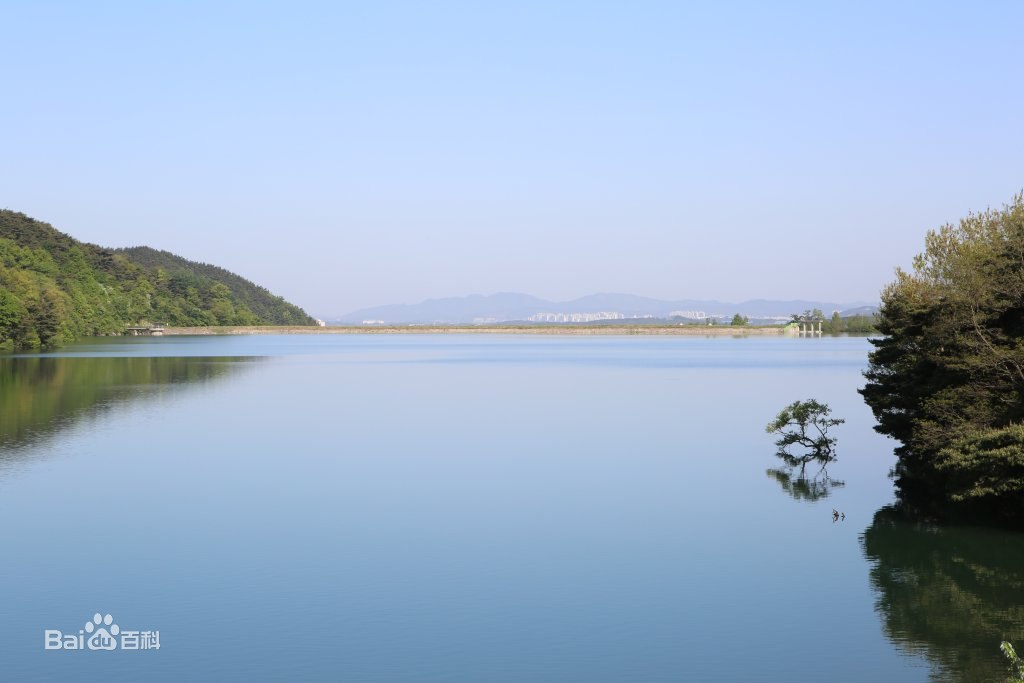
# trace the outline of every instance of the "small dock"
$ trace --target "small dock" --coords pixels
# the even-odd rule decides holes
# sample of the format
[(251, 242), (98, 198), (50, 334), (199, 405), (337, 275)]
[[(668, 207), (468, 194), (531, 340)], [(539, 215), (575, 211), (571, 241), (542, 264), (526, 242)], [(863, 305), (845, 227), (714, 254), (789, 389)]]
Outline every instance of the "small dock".
[(163, 336), (165, 328), (165, 323), (157, 323), (150, 326), (132, 326), (126, 328), (124, 334), (127, 336)]

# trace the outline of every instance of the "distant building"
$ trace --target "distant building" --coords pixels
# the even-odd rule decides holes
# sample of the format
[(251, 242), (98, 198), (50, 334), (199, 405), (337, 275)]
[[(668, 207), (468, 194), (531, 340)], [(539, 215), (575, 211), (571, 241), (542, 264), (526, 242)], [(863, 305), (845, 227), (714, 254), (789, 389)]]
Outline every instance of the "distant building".
[(610, 320), (623, 319), (627, 316), (618, 312), (573, 313), (553, 313), (543, 312), (529, 317), (528, 320), (534, 322), (563, 323), (574, 323), (589, 322), (601, 320)]
[(382, 320), (363, 320), (361, 325), (383, 325), (386, 323)]
[(319, 319), (315, 319), (315, 322), (317, 326), (324, 327), (326, 326), (326, 322), (323, 320)]

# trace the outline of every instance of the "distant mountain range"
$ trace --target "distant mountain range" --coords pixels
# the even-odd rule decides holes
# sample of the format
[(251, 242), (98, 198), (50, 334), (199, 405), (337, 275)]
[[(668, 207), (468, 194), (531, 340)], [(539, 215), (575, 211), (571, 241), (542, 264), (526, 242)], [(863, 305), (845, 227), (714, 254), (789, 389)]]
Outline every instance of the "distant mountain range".
[(840, 303), (806, 300), (777, 301), (760, 299), (734, 303), (711, 300), (662, 300), (626, 294), (595, 294), (568, 301), (551, 301), (520, 293), (497, 293), (499, 294), (430, 299), (417, 304), (395, 304), (362, 309), (328, 320), (333, 323), (356, 324), (454, 324), (522, 321), (551, 322), (584, 322), (618, 318), (663, 318), (678, 317), (700, 319), (708, 317), (729, 317), (737, 313), (755, 319), (781, 318), (816, 308), (829, 315), (838, 310), (843, 316), (870, 314), (878, 308), (867, 302)]

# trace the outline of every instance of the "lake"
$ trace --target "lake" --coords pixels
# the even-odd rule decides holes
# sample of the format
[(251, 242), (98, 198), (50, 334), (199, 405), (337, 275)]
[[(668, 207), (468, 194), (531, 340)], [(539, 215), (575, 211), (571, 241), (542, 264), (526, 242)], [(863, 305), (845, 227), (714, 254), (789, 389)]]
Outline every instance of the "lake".
[[(969, 528), (941, 528), (902, 521), (891, 515), (893, 443), (873, 432), (873, 417), (857, 393), (870, 344), (863, 338), (770, 338), (297, 335), (91, 339), (51, 353), (0, 357), (0, 680), (434, 681), (999, 681), (1006, 668), (997, 647), (1003, 638), (1024, 642), (1024, 535)], [(802, 487), (768, 471), (779, 464), (764, 426), (786, 403), (812, 397), (828, 403), (847, 423), (837, 428), (839, 461), (829, 467), (832, 486)], [(159, 647), (109, 651), (44, 649), (46, 631), (90, 639), (94, 615), (111, 616), (121, 633)]]

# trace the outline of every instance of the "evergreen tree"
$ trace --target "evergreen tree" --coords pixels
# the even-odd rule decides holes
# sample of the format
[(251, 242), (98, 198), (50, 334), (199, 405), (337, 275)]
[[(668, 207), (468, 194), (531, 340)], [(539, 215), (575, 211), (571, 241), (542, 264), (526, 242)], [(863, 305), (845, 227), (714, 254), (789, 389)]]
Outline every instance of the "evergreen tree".
[[(897, 271), (897, 279), (884, 290), (878, 328), (885, 337), (873, 340), (866, 386), (860, 391), (878, 420), (877, 430), (901, 442), (897, 450), (896, 482), (904, 504), (936, 514), (958, 517), (992, 517), (1014, 523), (1024, 523), (1024, 429), (1018, 428), (1024, 419), (1024, 196), (1019, 195), (1005, 208), (967, 216), (957, 225), (947, 225), (927, 235), (925, 251), (915, 259), (912, 272)], [(999, 485), (990, 485), (993, 473), (998, 473)]]

